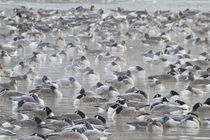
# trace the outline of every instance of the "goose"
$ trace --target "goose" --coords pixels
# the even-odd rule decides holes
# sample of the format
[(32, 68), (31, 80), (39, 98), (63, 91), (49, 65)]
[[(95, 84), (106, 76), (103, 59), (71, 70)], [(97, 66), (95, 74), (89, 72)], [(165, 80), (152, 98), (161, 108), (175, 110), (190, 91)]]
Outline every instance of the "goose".
[[(46, 55), (42, 53), (38, 52), (33, 52), (32, 56), (28, 58), (27, 57), (25, 61), (27, 61), (25, 62), (31, 65), (38, 65), (43, 63), (46, 62)], [(32, 66), (31, 68), (33, 68)]]
[(146, 72), (145, 71), (142, 67), (138, 66), (132, 66), (128, 68), (129, 71), (134, 74), (138, 76), (139, 77), (145, 77)]
[(61, 79), (54, 82), (60, 87), (60, 88), (71, 87), (75, 89), (81, 89), (81, 85), (74, 77), (70, 77), (66, 79)]
[(189, 97), (194, 96), (202, 97), (203, 96), (207, 93), (201, 90), (202, 89), (195, 88), (189, 85), (186, 89), (181, 92), (181, 95)]
[(19, 102), (19, 101), (24, 100), (26, 102), (33, 102), (38, 103), (42, 105), (44, 105), (44, 100), (43, 100), (40, 98), (39, 98), (37, 94), (33, 93), (32, 94), (19, 96), (13, 97), (8, 98), (12, 101), (16, 101)]
[(152, 120), (152, 121), (148, 123), (146, 130), (149, 132), (156, 133), (162, 133), (163, 131), (163, 125), (159, 122), (156, 120)]
[(84, 114), (85, 113), (79, 110), (78, 110), (73, 113), (68, 113), (59, 115), (53, 116), (48, 117), (48, 119), (56, 120), (60, 120), (65, 118), (69, 119), (73, 121), (76, 120), (85, 119), (86, 117), (86, 115)]
[(50, 83), (50, 79), (45, 75), (42, 77), (37, 77), (33, 79), (33, 87), (42, 86), (43, 84)]
[(1, 90), (0, 93), (0, 97), (4, 97), (8, 98), (20, 96), (27, 95), (24, 93), (13, 90), (10, 90), (6, 88), (5, 88)]
[(11, 69), (5, 69), (2, 65), (1, 63), (0, 65), (0, 76), (5, 77), (11, 77), (13, 75), (14, 71)]
[(6, 129), (0, 128), (0, 135), (13, 136), (14, 136), (16, 135), (17, 134), (11, 131)]
[(64, 118), (65, 119), (59, 120), (54, 120), (51, 122), (43, 124), (42, 124), (38, 127), (52, 130), (57, 131), (61, 130), (62, 128), (67, 126), (72, 125), (74, 124), (72, 120)]
[(11, 76), (10, 79), (20, 81), (25, 81), (29, 84), (31, 84), (31, 80), (28, 76), (27, 74), (22, 74), (24, 75)]
[(108, 89), (105, 90), (98, 93), (99, 95), (107, 99), (112, 99), (118, 96), (119, 94), (119, 93), (116, 89), (111, 86), (109, 86)]
[(152, 79), (151, 80), (155, 78), (156, 79), (161, 82), (162, 81), (169, 81), (176, 82), (177, 81), (176, 77), (172, 76), (174, 75), (166, 74), (159, 74), (161, 75), (157, 75), (149, 76), (148, 79)]
[(51, 133), (46, 136), (47, 139), (58, 140), (70, 140), (68, 139), (75, 140), (88, 140), (88, 138), (83, 134), (82, 134), (81, 130), (74, 128), (76, 129), (73, 129), (69, 131), (63, 131), (59, 132)]
[(57, 54), (53, 54), (49, 56), (49, 61), (53, 63), (58, 63), (62, 64), (62, 60), (63, 61), (61, 57), (59, 57), (61, 56)]
[(174, 119), (169, 116), (167, 115), (169, 114), (164, 114), (164, 116), (159, 118), (149, 118), (148, 116), (147, 120), (139, 121), (141, 120), (136, 120), (127, 122), (126, 124), (132, 128), (134, 127), (135, 129), (142, 128), (147, 128), (147, 127), (151, 121), (156, 121), (162, 124), (163, 126), (168, 127), (179, 127), (180, 122), (179, 121), (175, 121)]
[[(116, 100), (114, 103), (114, 101), (102, 103), (100, 103), (94, 106), (96, 107), (100, 110), (99, 111), (103, 112), (107, 112), (107, 115), (108, 114), (109, 114), (110, 110), (114, 109), (119, 105), (124, 106), (122, 107), (127, 107), (127, 103), (125, 102), (128, 100), (122, 100), (120, 99)], [(111, 110), (112, 113), (110, 113), (111, 115), (113, 113)]]
[(153, 113), (156, 113), (154, 112), (159, 113), (167, 114), (175, 111), (183, 110), (186, 110), (186, 108), (178, 105), (176, 105), (169, 103), (167, 104), (159, 103), (157, 104), (152, 106), (150, 110), (152, 114)]
[(168, 127), (179, 127), (180, 126), (180, 122), (178, 121), (176, 121), (167, 114), (164, 114), (163, 119), (164, 121), (163, 126)]
[(134, 87), (134, 83), (133, 79), (127, 76), (119, 76), (116, 80), (116, 78), (104, 81), (106, 82), (106, 83), (113, 87), (114, 87), (118, 89), (125, 88), (130, 88)]
[(173, 90), (171, 90), (170, 93), (169, 93), (164, 96), (168, 99), (173, 102), (176, 100), (181, 100), (181, 98), (180, 94)]
[(81, 57), (74, 58), (72, 61), (73, 64), (77, 64), (78, 65), (83, 69), (88, 68), (86, 67), (90, 67), (90, 62), (85, 56), (81, 56)]
[(13, 110), (18, 112), (23, 111), (31, 111), (37, 109), (42, 109), (45, 107), (42, 105), (37, 103), (31, 102), (26, 102), (23, 100), (22, 100), (17, 103), (17, 107), (16, 105)]
[(13, 90), (17, 90), (17, 85), (16, 87), (17, 81), (12, 79), (13, 80), (11, 80), (8, 82), (0, 82), (0, 87), (3, 88)]
[(136, 110), (139, 110), (149, 106), (149, 104), (147, 103), (137, 101), (131, 100), (125, 100), (126, 103), (128, 107), (135, 107)]
[(126, 45), (126, 41), (123, 40), (122, 42), (118, 44), (119, 43), (114, 43), (110, 46), (106, 46), (106, 49), (107, 51), (118, 52), (124, 53), (127, 49)]
[(100, 75), (92, 69), (89, 70), (83, 73), (84, 81), (86, 81), (91, 85), (95, 85), (96, 83), (100, 81)]
[(7, 51), (5, 50), (1, 50), (0, 53), (0, 59), (4, 60), (2, 61), (10, 62), (11, 58), (11, 57)]
[(31, 79), (35, 79), (37, 77), (37, 73), (32, 69), (29, 69), (26, 73), (27, 76)]
[(135, 119), (141, 116), (147, 116), (151, 114), (142, 111), (138, 111), (132, 108), (124, 108), (123, 106), (119, 106), (118, 104), (118, 106), (112, 115), (112, 119), (124, 118), (131, 119), (131, 118)]
[(9, 46), (11, 47), (7, 46), (4, 46), (0, 45), (0, 49), (5, 51), (10, 54), (13, 55), (17, 56), (19, 54), (23, 53), (25, 49), (24, 48), (22, 45), (14, 46)]
[(62, 50), (63, 47), (66, 46), (66, 42), (64, 38), (60, 37), (59, 36), (56, 40), (55, 44), (56, 48), (54, 49), (58, 50)]
[(180, 125), (180, 127), (187, 128), (192, 128), (199, 129), (201, 124), (200, 120), (197, 114), (193, 113), (189, 113), (185, 118), (181, 120)]
[(86, 91), (83, 87), (80, 91), (73, 96), (73, 99), (75, 99), (79, 96), (77, 95), (84, 95), (89, 97), (98, 98), (104, 98), (102, 96), (92, 91)]
[(157, 79), (155, 78), (153, 78), (152, 81), (148, 81), (148, 83), (146, 83), (146, 86), (151, 89), (159, 91), (164, 92), (166, 88), (164, 84)]
[(95, 103), (104, 102), (107, 101), (103, 98), (99, 96), (95, 96), (94, 94), (94, 96), (86, 95), (87, 94), (83, 92), (81, 93), (80, 91), (80, 95), (78, 95), (74, 101), (74, 106), (76, 106), (89, 103), (90, 104), (91, 103)]
[(113, 62), (106, 64), (104, 69), (106, 73), (107, 72), (120, 72), (121, 70), (121, 66), (115, 62), (113, 60)]
[(52, 85), (48, 88), (38, 87), (28, 92), (31, 93), (37, 93), (38, 95), (45, 96), (52, 96), (60, 98), (63, 96), (61, 92), (58, 90), (56, 86)]
[(85, 52), (85, 48), (81, 47), (83, 46), (76, 45), (72, 43), (67, 43), (67, 44), (64, 48), (64, 49), (69, 56), (71, 55), (75, 56), (79, 55), (83, 55)]
[(85, 46), (85, 52), (91, 54), (98, 54), (106, 52), (104, 51), (106, 50), (100, 49), (91, 49), (87, 47), (89, 46)]
[(102, 132), (97, 129), (95, 129), (88, 121), (86, 124), (86, 128), (87, 128), (84, 132), (83, 134), (89, 139), (100, 139), (102, 137), (107, 137), (111, 135), (111, 133), (106, 132)]
[(33, 134), (29, 136), (25, 136), (21, 138), (15, 139), (18, 140), (35, 140), (33, 139), (40, 140), (46, 140), (46, 137), (44, 135), (37, 133), (33, 133)]
[(147, 128), (148, 122), (147, 121), (143, 121), (136, 120), (127, 122), (126, 123), (130, 128), (139, 129), (143, 128)]
[(155, 97), (152, 98), (150, 105), (151, 103), (151, 108), (155, 105), (162, 103), (164, 104), (165, 103), (169, 103), (170, 102), (166, 97), (162, 97), (162, 95), (161, 94), (157, 94), (153, 96)]
[(206, 100), (203, 104), (199, 103), (194, 104), (192, 108), (192, 112), (196, 113), (202, 116), (207, 116), (209, 114), (209, 110), (210, 106), (209, 107), (210, 103), (210, 99), (209, 98), (207, 99)]
[(35, 69), (33, 67), (28, 64), (26, 64), (26, 63), (22, 61), (20, 62), (15, 66), (13, 67), (14, 73), (21, 74), (23, 74), (27, 72), (30, 68), (33, 69)]
[(113, 61), (113, 58), (114, 56), (108, 52), (104, 52), (106, 53), (101, 53), (96, 56), (95, 60), (95, 64), (99, 64), (101, 62), (109, 61)]
[(90, 124), (97, 125), (101, 125), (106, 126), (106, 119), (103, 117), (99, 115), (96, 115), (92, 118), (87, 118), (73, 121), (76, 123), (81, 123), (81, 122), (85, 123), (89, 122)]
[(127, 64), (127, 62), (125, 58), (124, 57), (116, 56), (111, 57), (114, 59), (111, 61), (115, 62), (121, 66), (126, 66)]
[(113, 74), (116, 78), (119, 77), (124, 77), (122, 76), (127, 77), (128, 77), (134, 80), (135, 80), (135, 76), (130, 72), (132, 71), (126, 70), (128, 71), (124, 71), (118, 72), (119, 71), (114, 71)]
[(69, 56), (68, 55), (65, 51), (66, 50), (61, 50), (58, 54), (59, 57), (64, 61), (65, 60), (69, 60)]
[(48, 107), (46, 106), (42, 109), (37, 109), (29, 111), (28, 110), (24, 111), (26, 110), (20, 111), (22, 114), (25, 114), (31, 118), (31, 117), (35, 117), (35, 116), (39, 118), (44, 121), (48, 118), (51, 117), (55, 116), (54, 115), (53, 111)]
[(32, 118), (34, 119), (22, 120), (12, 120), (9, 122), (13, 125), (20, 126), (18, 127), (25, 128), (25, 127), (34, 128), (32, 127), (36, 128), (42, 123), (43, 123), (41, 119), (37, 117)]
[(95, 85), (90, 88), (98, 94), (101, 93), (108, 91), (106, 90), (109, 89), (109, 86), (106, 85), (100, 82), (97, 82), (96, 85)]
[(119, 94), (118, 97), (126, 100), (133, 100), (137, 101), (146, 102), (148, 100), (148, 96), (145, 92), (141, 90), (137, 90), (137, 91), (129, 93)]
[(187, 111), (188, 113), (189, 109), (189, 106), (184, 102), (179, 100), (175, 100), (175, 104), (176, 104), (184, 109), (185, 113)]

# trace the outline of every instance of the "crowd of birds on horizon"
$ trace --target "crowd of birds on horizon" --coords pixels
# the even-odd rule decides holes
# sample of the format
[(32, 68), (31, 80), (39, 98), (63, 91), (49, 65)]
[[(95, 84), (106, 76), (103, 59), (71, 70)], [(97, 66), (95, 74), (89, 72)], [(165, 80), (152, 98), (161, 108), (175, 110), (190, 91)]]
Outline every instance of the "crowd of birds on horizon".
[[(210, 49), (209, 45), (210, 27), (210, 12), (204, 12), (188, 9), (176, 12), (168, 11), (127, 10), (119, 7), (115, 9), (105, 10), (94, 7), (86, 8), (81, 6), (67, 10), (42, 9), (30, 8), (22, 6), (8, 10), (0, 10), (0, 41), (0, 102), (9, 101), (13, 106), (10, 110), (19, 117), (12, 116), (0, 115), (1, 121), (0, 136), (15, 138), (19, 140), (43, 140), (47, 139), (52, 140), (79, 139), (83, 140), (90, 139), (99, 139), (103, 137), (110, 137), (112, 134), (106, 121), (124, 120), (122, 125), (126, 125), (140, 131), (143, 129), (150, 133), (163, 133), (166, 128), (185, 128), (198, 129), (203, 126), (208, 124), (210, 113), (210, 96), (208, 95), (210, 90)], [(68, 112), (66, 109), (64, 114), (57, 114), (50, 107), (45, 105), (45, 101), (50, 97), (63, 99), (63, 94), (60, 89), (70, 89), (74, 91), (70, 96), (73, 101), (70, 108), (75, 108), (75, 112)], [(72, 76), (54, 79), (48, 75), (40, 75), (36, 70), (45, 65), (47, 62), (50, 68), (55, 71), (57, 65), (65, 64), (64, 71)], [(138, 65), (131, 66), (124, 55), (132, 50), (136, 52), (143, 61), (144, 64), (138, 63)], [(87, 116), (85, 110), (81, 110), (80, 106), (85, 106), (96, 107), (100, 112), (96, 112), (94, 117)], [(180, 83), (187, 87), (179, 91), (172, 89), (168, 92), (165, 91), (168, 83)], [(153, 95), (137, 87), (137, 83), (138, 79), (145, 79), (145, 86), (157, 93)], [(16, 137), (16, 132), (20, 133), (22, 128), (33, 128), (35, 133), (19, 138)], [(156, 66), (161, 65), (161, 69), (159, 74), (149, 75), (144, 67), (146, 65), (151, 66), (152, 70)], [(19, 83), (24, 82), (32, 87), (29, 91), (24, 92), (19, 91)], [(107, 79), (101, 80), (101, 73), (97, 71), (96, 67), (102, 68)], [(192, 106), (187, 104), (192, 98), (205, 99), (200, 102), (191, 103)], [(149, 47), (154, 49), (143, 52), (140, 47), (145, 48)], [(14, 66), (9, 63), (14, 61), (18, 61)], [(139, 45), (134, 44), (136, 40), (140, 41)], [(40, 133), (42, 129), (48, 131)], [(192, 52), (193, 48), (196, 52)], [(32, 50), (29, 54), (28, 50)]]

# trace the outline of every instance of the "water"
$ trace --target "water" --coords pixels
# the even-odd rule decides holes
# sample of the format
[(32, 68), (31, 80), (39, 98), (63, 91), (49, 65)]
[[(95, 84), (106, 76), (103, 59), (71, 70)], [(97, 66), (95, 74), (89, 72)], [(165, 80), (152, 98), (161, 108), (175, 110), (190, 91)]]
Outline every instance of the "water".
[(112, 8), (121, 7), (131, 10), (142, 10), (149, 9), (150, 11), (159, 10), (171, 10), (175, 11), (180, 10), (184, 10), (187, 8), (194, 10), (209, 11), (209, 7), (210, 3), (208, 0), (184, 0), (186, 1), (180, 0), (175, 0), (177, 1), (169, 0), (20, 0), (1, 0), (0, 3), (1, 7), (13, 7), (23, 5), (40, 8), (48, 8), (65, 9), (69, 9), (69, 8), (81, 5), (88, 7), (93, 4), (97, 7), (99, 8), (108, 9)]
[[(148, 9), (148, 11), (163, 10), (170, 10), (178, 12), (179, 10), (183, 10), (187, 8), (205, 11), (209, 11), (210, 1), (206, 0), (189, 0), (185, 1), (181, 0), (174, 1), (162, 0), (120, 0), (116, 1), (112, 0), (100, 0), (102, 1), (94, 0), (95, 1), (87, 0), (69, 0), (71, 1), (63, 0), (27, 0), (23, 1), (15, 0), (0, 0), (0, 9), (7, 9), (8, 11), (12, 8), (24, 5), (28, 7), (54, 9), (61, 9), (65, 10), (82, 5), (88, 7), (93, 4), (95, 5), (97, 9), (102, 8), (108, 10), (119, 6), (131, 10), (141, 10)], [(107, 130), (113, 134), (107, 139), (113, 140), (142, 139), (146, 139), (150, 140), (155, 139), (181, 139), (185, 140), (192, 139), (209, 139), (209, 126), (202, 126), (199, 130), (191, 129), (183, 129), (177, 128), (164, 130), (163, 134), (154, 134), (146, 132), (144, 129), (136, 130), (130, 130), (123, 120), (116, 120), (116, 122), (109, 120), (108, 123), (109, 130)], [(163, 46), (144, 46), (141, 42), (139, 35), (136, 40), (127, 40), (128, 51), (121, 55), (127, 60), (127, 65), (121, 67), (125, 71), (128, 67), (138, 65), (142, 66), (146, 71), (146, 76), (162, 73), (163, 72), (162, 65), (152, 65), (144, 63), (141, 54), (151, 49), (155, 51), (161, 50)], [(77, 109), (73, 105), (72, 95), (76, 92), (71, 89), (59, 89), (63, 94), (63, 99), (57, 99), (53, 97), (43, 98), (46, 106), (49, 106), (53, 110), (54, 114), (57, 114), (69, 112), (73, 112)], [(69, 61), (65, 61), (61, 64), (49, 62), (47, 59), (47, 62), (34, 68), (39, 76), (45, 75), (49, 76), (53, 80), (61, 79), (76, 75), (64, 71), (64, 67), (70, 63)], [(35, 50), (30, 47), (26, 47), (24, 55), (13, 56), (11, 62), (0, 61), (7, 68), (12, 68)], [(145, 77), (137, 80), (135, 84), (137, 88), (139, 88), (147, 93), (150, 98), (155, 94), (161, 92), (153, 90), (147, 88), (145, 84), (147, 80)], [(5, 100), (0, 102), (0, 109), (1, 115), (8, 115), (14, 117), (14, 115), (11, 110), (12, 106), (10, 101)], [(187, 83), (179, 83), (169, 82), (165, 84), (167, 89), (161, 94), (164, 94), (173, 89), (179, 92), (184, 89)], [(103, 68), (105, 64), (99, 65), (93, 65), (93, 63), (90, 65), (100, 74), (103, 84), (107, 78)], [(87, 116), (91, 117), (98, 113), (97, 109), (93, 107), (82, 106), (80, 109), (85, 112)], [(32, 85), (25, 82), (19, 82), (18, 91), (26, 92), (33, 88)], [(43, 133), (42, 130), (34, 130), (23, 129), (16, 131), (18, 137), (31, 134), (36, 131)], [(206, 48), (198, 48), (195, 46), (191, 46), (192, 53), (191, 57), (195, 57), (200, 53), (206, 50)], [(195, 103), (204, 101), (206, 97), (201, 98), (193, 98), (190, 100), (186, 100), (187, 104), (191, 106)], [(79, 76), (76, 78), (87, 91), (89, 89), (89, 85)], [(95, 55), (87, 55), (88, 59), (93, 62), (95, 58)], [(8, 40), (0, 39), (2, 44), (7, 44)], [(189, 49), (189, 46), (182, 44), (185, 49)], [(51, 54), (55, 51), (49, 51), (45, 54)], [(106, 114), (100, 114), (105, 117), (106, 117)], [(64, 38), (67, 40), (70, 38), (66, 37)], [(56, 37), (48, 37), (52, 39)], [(6, 80), (2, 78), (1, 81)], [(178, 41), (183, 41), (182, 39)]]

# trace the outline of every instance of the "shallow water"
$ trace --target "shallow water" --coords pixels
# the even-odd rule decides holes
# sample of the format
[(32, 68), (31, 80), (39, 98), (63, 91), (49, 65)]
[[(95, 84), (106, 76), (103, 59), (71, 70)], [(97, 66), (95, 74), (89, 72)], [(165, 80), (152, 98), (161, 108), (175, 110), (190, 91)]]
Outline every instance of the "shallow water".
[[(9, 9), (13, 7), (20, 6), (24, 5), (36, 8), (61, 9), (67, 9), (78, 6), (82, 4), (87, 7), (93, 4), (96, 5), (96, 8), (100, 8), (109, 9), (117, 7), (122, 7), (126, 9), (135, 9), (142, 10), (147, 9), (150, 11), (161, 10), (159, 9), (177, 11), (182, 10), (187, 8), (200, 10), (203, 11), (209, 11), (210, 1), (206, 0), (189, 0), (185, 1), (181, 0), (174, 1), (162, 0), (120, 0), (116, 1), (112, 0), (94, 1), (88, 0), (78, 0), (80, 1), (72, 0), (69, 1), (65, 0), (27, 0), (23, 1), (15, 0), (0, 0), (0, 9)], [(111, 140), (144, 139), (152, 140), (155, 139), (181, 139), (185, 140), (192, 139), (196, 140), (201, 139), (209, 139), (209, 135), (210, 127), (203, 126), (198, 130), (190, 129), (168, 129), (164, 130), (163, 134), (154, 134), (147, 132), (143, 129), (133, 130), (129, 130), (129, 127), (124, 124), (127, 122), (120, 120), (115, 121), (109, 120), (108, 122), (109, 130), (107, 130), (113, 134), (107, 138)], [(127, 61), (127, 65), (121, 68), (124, 70), (131, 66), (140, 65), (146, 70), (146, 74), (145, 78), (138, 79), (135, 83), (136, 87), (144, 91), (149, 95), (150, 99), (157, 93), (162, 93), (159, 91), (152, 90), (147, 88), (145, 84), (147, 80), (146, 76), (163, 73), (162, 65), (152, 65), (144, 63), (141, 54), (151, 49), (155, 51), (163, 49), (161, 45), (155, 46), (144, 46), (138, 38), (138, 36), (136, 40), (128, 40), (128, 51), (122, 55)], [(60, 89), (63, 94), (63, 99), (57, 99), (53, 97), (49, 98), (44, 98), (45, 104), (51, 108), (55, 114), (70, 112), (74, 112), (76, 108), (73, 105), (72, 97), (75, 91), (68, 89)], [(45, 75), (49, 76), (53, 80), (55, 80), (69, 77), (70, 76), (75, 76), (71, 73), (65, 72), (64, 67), (70, 62), (65, 61), (61, 64), (49, 62), (47, 62), (35, 68), (35, 69), (39, 76)], [(22, 61), (24, 57), (30, 55), (34, 50), (30, 46), (26, 48), (24, 55), (18, 56), (13, 56), (11, 62), (0, 61), (0, 63), (3, 63), (6, 68), (11, 68), (15, 66), (18, 62)], [(169, 82), (165, 84), (167, 89), (161, 94), (165, 94), (172, 89), (179, 91), (183, 90), (188, 83), (179, 83)], [(13, 116), (11, 109), (11, 102), (6, 100), (0, 102), (0, 109), (1, 115), (6, 115)], [(107, 78), (103, 68), (104, 64), (100, 65), (96, 65), (90, 64), (96, 71), (100, 73), (100, 78), (103, 83)], [(95, 107), (82, 106), (80, 109), (86, 113), (89, 117), (93, 116), (99, 112)], [(193, 50), (192, 51), (191, 57), (195, 57), (200, 53), (206, 50), (206, 48), (199, 48), (199, 49), (195, 46), (191, 46), (183, 45), (187, 51), (187, 49)], [(18, 91), (26, 92), (33, 88), (32, 86), (25, 82), (19, 82)], [(36, 131), (43, 133), (42, 130), (31, 130), (26, 129), (22, 130), (16, 131), (18, 137), (31, 134)], [(187, 104), (191, 106), (195, 103), (204, 101), (208, 96), (207, 97), (197, 98), (193, 98), (190, 100), (186, 100)], [(79, 76), (76, 77), (85, 89), (89, 90), (89, 85)], [(93, 62), (96, 57), (93, 55), (87, 55), (88, 59)], [(1, 43), (8, 43), (8, 41), (0, 39)], [(51, 55), (54, 51), (49, 52), (44, 52)], [(106, 114), (100, 114), (105, 117), (106, 117)], [(3, 77), (0, 81), (4, 81)], [(67, 40), (69, 39), (65, 38)]]
[(100, 8), (108, 9), (112, 8), (121, 7), (131, 10), (143, 10), (147, 9), (151, 11), (160, 10), (171, 10), (175, 11), (180, 10), (184, 10), (187, 8), (194, 10), (209, 11), (210, 0), (184, 0), (186, 1), (180, 0), (175, 0), (177, 1), (171, 0), (0, 0), (0, 3), (1, 7), (13, 7), (23, 5), (40, 8), (45, 8), (68, 9), (82, 4), (83, 6), (88, 7), (93, 4), (97, 7)]

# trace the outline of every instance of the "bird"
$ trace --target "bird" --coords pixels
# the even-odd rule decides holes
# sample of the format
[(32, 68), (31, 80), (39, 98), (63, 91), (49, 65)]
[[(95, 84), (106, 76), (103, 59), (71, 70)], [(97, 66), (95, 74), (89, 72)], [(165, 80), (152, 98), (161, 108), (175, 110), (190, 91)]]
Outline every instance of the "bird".
[(118, 106), (115, 111), (114, 111), (112, 115), (112, 119), (124, 118), (133, 119), (137, 118), (141, 116), (146, 116), (150, 115), (150, 114), (143, 111), (139, 111), (132, 108), (127, 108), (122, 106)]
[(206, 100), (203, 104), (201, 103), (195, 103), (192, 108), (192, 112), (196, 113), (202, 116), (208, 116), (209, 112), (210, 104), (210, 98), (206, 99)]
[(32, 127), (37, 128), (42, 122), (42, 120), (40, 118), (36, 117), (32, 118), (34, 119), (20, 120), (12, 120), (9, 122), (13, 125), (19, 126), (21, 128), (26, 128), (24, 127), (30, 128), (34, 128)]
[(48, 88), (42, 87), (38, 87), (28, 92), (31, 93), (36, 93), (41, 96), (49, 96), (61, 98), (63, 95), (57, 88), (56, 86), (52, 85)]
[(26, 95), (27, 94), (14, 90), (10, 90), (6, 88), (3, 88), (0, 92), (0, 97), (5, 98), (17, 97), (18, 96)]
[(105, 65), (104, 70), (107, 72), (120, 72), (121, 70), (121, 66), (115, 62), (114, 61)]
[(29, 118), (33, 117), (37, 117), (44, 121), (50, 117), (53, 117), (54, 115), (53, 111), (48, 107), (46, 106), (42, 109), (36, 109), (28, 111), (29, 110), (24, 111), (26, 110), (20, 111), (18, 111), (22, 113), (23, 114), (27, 114), (25, 115), (29, 116)]
[(181, 95), (188, 97), (194, 96), (201, 97), (205, 95), (207, 93), (198, 88), (195, 88), (189, 85), (186, 89), (181, 92)]
[(49, 116), (47, 119), (57, 120), (61, 120), (65, 118), (69, 119), (74, 121), (75, 120), (85, 119), (86, 117), (85, 113), (80, 110), (78, 110), (73, 113), (67, 113), (53, 116)]
[(193, 113), (189, 113), (185, 118), (181, 120), (180, 125), (180, 127), (187, 128), (192, 128), (199, 129), (201, 124), (200, 120), (197, 114)]
[(150, 111), (152, 112), (150, 113), (156, 113), (154, 112), (158, 113), (162, 113), (164, 114), (173, 113), (171, 112), (182, 110), (180, 111), (185, 110), (186, 110), (186, 108), (178, 105), (176, 105), (169, 103), (168, 104), (166, 103), (167, 104), (159, 103), (153, 106), (152, 107)]
[(163, 125), (159, 122), (156, 120), (151, 120), (148, 124), (146, 129), (148, 132), (157, 133), (162, 133), (163, 131)]
[(64, 88), (67, 87), (65, 88), (71, 87), (75, 89), (81, 89), (81, 85), (75, 78), (71, 77), (68, 77), (70, 78), (57, 80), (55, 82), (60, 88)]
[(29, 136), (24, 136), (20, 138), (16, 139), (17, 140), (34, 140), (32, 139), (41, 140), (46, 140), (46, 137), (43, 135), (39, 133), (34, 133)]
[(84, 123), (89, 122), (90, 124), (97, 125), (104, 125), (105, 127), (106, 123), (106, 119), (103, 117), (99, 115), (96, 115), (92, 118), (86, 118), (73, 121), (76, 123), (86, 122)]
[(6, 129), (0, 128), (0, 135), (11, 136), (15, 136), (17, 134), (11, 131)]
[(50, 83), (51, 82), (49, 78), (45, 75), (41, 77), (37, 77), (33, 79), (33, 84), (32, 82), (33, 86), (33, 87), (42, 86), (43, 84)]
[(42, 105), (37, 103), (31, 102), (25, 102), (24, 100), (20, 100), (17, 104), (17, 106), (15, 106), (13, 110), (18, 112), (23, 111), (31, 111), (37, 109), (42, 109), (45, 107)]
[(53, 121), (48, 123), (42, 124), (39, 125), (40, 128), (51, 129), (49, 130), (59, 131), (63, 128), (67, 126), (72, 125), (74, 124), (72, 120), (65, 118), (61, 120), (53, 120)]
[(144, 102), (147, 102), (148, 98), (148, 96), (145, 92), (141, 90), (136, 90), (138, 91), (128, 93), (120, 94), (117, 96), (120, 98), (128, 100), (132, 100)]
[(111, 135), (111, 133), (105, 132), (100, 131), (92, 126), (89, 122), (86, 123), (86, 127), (87, 129), (82, 133), (89, 139), (100, 139), (102, 137), (107, 137)]
[(81, 104), (85, 104), (89, 103), (87, 104), (93, 103), (104, 102), (107, 100), (105, 99), (100, 96), (96, 94), (91, 94), (90, 92), (89, 96), (84, 90), (81, 90), (79, 95), (76, 95), (76, 99), (75, 97), (73, 104), (75, 105), (73, 106), (83, 105)]
[(58, 132), (47, 134), (46, 138), (48, 139), (57, 140), (70, 140), (68, 139), (77, 140), (88, 140), (88, 138), (83, 134), (82, 134), (81, 130), (77, 129), (75, 129), (68, 131), (64, 131)]
[(15, 80), (11, 80), (8, 82), (0, 82), (0, 87), (3, 88), (9, 89), (12, 90), (17, 90), (17, 85), (16, 87), (17, 81)]
[(37, 94), (33, 93), (32, 94), (19, 96), (11, 97), (8, 99), (12, 101), (17, 101), (18, 102), (22, 100), (24, 100), (26, 102), (33, 102), (38, 103), (42, 105), (44, 105), (44, 100), (39, 97), (38, 96)]

